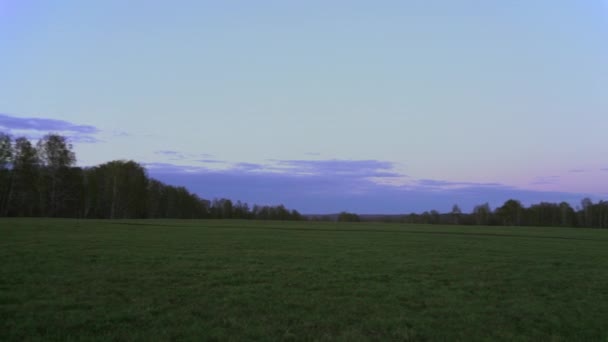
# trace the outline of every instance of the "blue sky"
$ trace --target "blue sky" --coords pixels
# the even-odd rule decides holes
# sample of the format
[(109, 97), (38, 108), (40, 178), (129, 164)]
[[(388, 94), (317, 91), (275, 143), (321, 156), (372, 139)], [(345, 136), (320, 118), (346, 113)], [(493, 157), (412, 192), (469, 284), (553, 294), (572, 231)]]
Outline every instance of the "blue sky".
[(282, 204), (308, 212), (405, 212), (435, 209), (447, 210), (456, 202), (466, 210), (487, 200), (494, 206), (513, 196), (525, 203), (565, 199), (575, 203), (585, 195), (596, 199), (608, 197), (608, 145), (605, 138), (608, 125), (608, 2), (603, 0), (471, 1), (223, 1), (70, 1), (0, 0), (0, 130), (35, 138), (51, 130), (71, 136), (81, 166), (91, 165), (115, 159), (132, 159), (148, 165), (151, 175), (175, 184), (185, 185), (206, 198), (225, 196), (255, 203)]

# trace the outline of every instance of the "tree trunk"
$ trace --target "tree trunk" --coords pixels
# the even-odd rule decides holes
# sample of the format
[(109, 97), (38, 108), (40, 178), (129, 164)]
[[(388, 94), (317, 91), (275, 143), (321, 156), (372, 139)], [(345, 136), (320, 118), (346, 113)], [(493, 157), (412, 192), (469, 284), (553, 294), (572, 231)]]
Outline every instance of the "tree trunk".
[(115, 218), (115, 212), (117, 192), (117, 178), (116, 174), (114, 174), (113, 183), (112, 195), (111, 208), (110, 218), (113, 219)]

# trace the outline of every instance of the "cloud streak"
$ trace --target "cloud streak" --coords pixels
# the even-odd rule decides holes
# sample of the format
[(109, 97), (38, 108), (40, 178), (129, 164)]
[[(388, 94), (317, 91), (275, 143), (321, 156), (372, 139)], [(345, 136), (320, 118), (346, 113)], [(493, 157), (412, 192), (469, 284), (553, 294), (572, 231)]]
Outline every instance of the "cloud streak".
[(532, 185), (553, 185), (558, 183), (561, 177), (559, 176), (540, 176), (542, 177), (537, 177), (529, 184)]
[(155, 154), (164, 155), (175, 156), (180, 155), (182, 154), (176, 151), (170, 150), (158, 150), (160, 151), (156, 151)]
[(186, 159), (185, 155), (177, 151), (169, 150), (158, 150), (160, 151), (155, 151), (155, 154), (158, 155), (163, 156), (167, 158), (171, 161), (177, 161)]
[(344, 160), (333, 159), (329, 160), (277, 160), (278, 170), (284, 169), (287, 172), (312, 175), (325, 175), (329, 174), (349, 178), (366, 178), (377, 177), (381, 178), (402, 177), (405, 175), (393, 171), (394, 169), (394, 164), (390, 162), (371, 160)]
[(67, 121), (45, 118), (37, 118), (31, 117), (27, 118), (17, 117), (0, 113), (0, 130), (4, 130), (13, 135), (19, 135), (24, 136), (30, 139), (38, 139), (49, 133), (59, 133), (67, 137), (70, 141), (78, 143), (95, 143), (101, 141), (93, 135), (95, 135), (101, 132), (98, 128), (90, 125), (81, 125), (72, 123)]
[(455, 182), (442, 180), (424, 179), (414, 181), (414, 187), (432, 189), (437, 189), (441, 190), (462, 188), (473, 187), (498, 187), (503, 186), (499, 183), (485, 183), (463, 182)]
[(200, 159), (196, 161), (206, 164), (227, 164), (228, 162), (222, 160), (212, 159)]

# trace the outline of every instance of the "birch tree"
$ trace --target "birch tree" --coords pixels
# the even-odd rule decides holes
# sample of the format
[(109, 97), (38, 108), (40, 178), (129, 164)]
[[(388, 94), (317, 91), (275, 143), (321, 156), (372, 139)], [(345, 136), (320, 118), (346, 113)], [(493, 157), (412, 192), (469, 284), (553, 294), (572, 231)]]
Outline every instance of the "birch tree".
[(41, 139), (37, 144), (37, 149), (42, 168), (42, 178), (40, 184), (42, 200), (41, 201), (42, 210), (49, 216), (57, 216), (57, 213), (64, 208), (67, 199), (66, 192), (68, 172), (71, 167), (76, 163), (76, 158), (72, 149), (72, 145), (68, 143), (66, 138), (60, 135), (54, 134), (48, 134)]

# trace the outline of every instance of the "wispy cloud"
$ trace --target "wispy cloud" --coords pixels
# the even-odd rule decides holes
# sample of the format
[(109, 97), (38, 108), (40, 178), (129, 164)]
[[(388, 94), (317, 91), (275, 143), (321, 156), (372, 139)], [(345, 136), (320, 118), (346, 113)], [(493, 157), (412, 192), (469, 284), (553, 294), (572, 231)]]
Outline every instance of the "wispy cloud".
[(183, 163), (196, 162), (207, 164), (225, 164), (229, 162), (216, 159), (213, 158), (213, 155), (205, 153), (190, 153), (174, 150), (166, 150), (160, 150), (154, 151), (154, 154), (163, 157), (163, 159), (170, 161), (179, 161)]
[(608, 172), (608, 168), (601, 168), (600, 171)]
[(539, 176), (534, 179), (530, 184), (531, 185), (553, 185), (558, 183), (560, 179), (560, 176)]
[(162, 155), (166, 155), (173, 156), (182, 155), (181, 153), (176, 151), (170, 150), (158, 150), (160, 151), (155, 151), (155, 154)]
[(200, 159), (196, 161), (207, 164), (227, 164), (228, 162), (226, 161), (214, 159)]
[(155, 154), (167, 157), (170, 161), (177, 161), (186, 159), (186, 155), (174, 150), (158, 150), (160, 151), (155, 151)]
[(242, 162), (240, 163), (233, 164), (231, 170), (236, 171), (234, 170), (241, 171), (249, 172), (252, 171), (269, 171), (266, 166), (265, 166), (261, 164), (251, 163)]
[(101, 132), (98, 128), (88, 125), (80, 125), (61, 120), (42, 118), (24, 118), (12, 116), (5, 114), (0, 114), (0, 126), (6, 129), (17, 130), (42, 131), (47, 132), (68, 132), (86, 134), (95, 134)]
[(496, 187), (503, 186), (499, 183), (490, 183), (460, 182), (456, 182), (443, 180), (425, 179), (421, 179), (413, 182), (413, 186), (432, 189), (441, 190), (470, 187), (472, 186), (479, 187)]
[[(199, 159), (194, 161), (204, 164), (222, 165), (221, 169), (225, 171), (236, 170), (244, 172), (257, 172), (280, 173), (295, 175), (300, 175), (319, 176), (332, 175), (350, 178), (386, 178), (407, 177), (407, 176), (394, 170), (394, 164), (390, 162), (379, 161), (375, 160), (342, 160), (338, 159), (320, 160), (280, 160), (274, 159), (268, 160), (264, 163), (230, 162), (230, 161), (215, 159)], [(156, 151), (157, 154), (173, 157), (180, 157), (185, 155), (175, 151), (167, 150), (165, 151)]]
[(99, 129), (90, 125), (75, 124), (67, 121), (46, 118), (32, 117), (24, 118), (0, 113), (0, 130), (7, 131), (10, 135), (24, 136), (30, 139), (39, 139), (49, 133), (58, 133), (67, 137), (70, 141), (78, 143), (96, 143), (101, 141), (95, 135), (101, 132)]
[(394, 171), (394, 164), (390, 162), (373, 160), (346, 160), (333, 159), (329, 160), (276, 160), (277, 169), (299, 174), (320, 175), (326, 175), (330, 174), (342, 177), (357, 178), (367, 178), (378, 177), (382, 178), (393, 177), (402, 177), (404, 175)]
[(90, 143), (88, 144), (104, 142), (104, 140), (99, 139), (95, 137), (87, 135), (81, 135), (78, 134), (74, 135), (66, 135), (66, 136), (70, 142), (75, 143)]
[(179, 165), (168, 163), (156, 162), (151, 163), (142, 163), (150, 172), (162, 174), (174, 174), (176, 175), (197, 172), (195, 173), (203, 174), (212, 171), (209, 169), (204, 167), (198, 166), (189, 166)]
[(132, 135), (126, 132), (122, 131), (113, 131), (112, 134), (113, 137), (131, 137)]
[(589, 170), (581, 169), (572, 169), (567, 171), (570, 173), (583, 173), (588, 171)]

